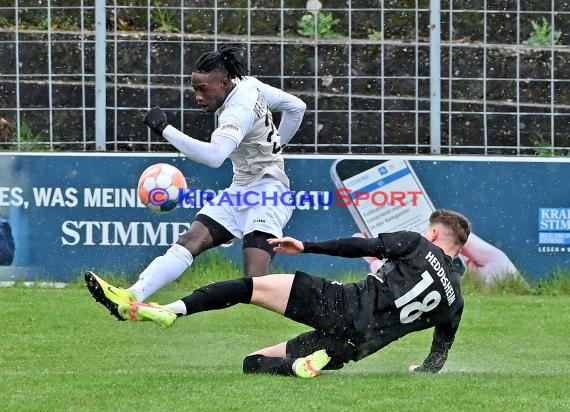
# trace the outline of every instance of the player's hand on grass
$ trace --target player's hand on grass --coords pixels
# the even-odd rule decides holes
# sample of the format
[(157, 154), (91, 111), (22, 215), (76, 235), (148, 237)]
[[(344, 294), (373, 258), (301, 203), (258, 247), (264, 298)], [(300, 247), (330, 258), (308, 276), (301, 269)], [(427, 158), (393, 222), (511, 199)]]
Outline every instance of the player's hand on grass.
[(422, 365), (410, 365), (408, 369), (409, 373), (422, 374), (435, 374), (439, 372), (437, 371), (428, 369)]
[(270, 245), (274, 246), (273, 250), (278, 253), (293, 254), (297, 254), (303, 252), (304, 246), (302, 242), (294, 238), (290, 237), (285, 237), (281, 238), (273, 238), (266, 240)]
[(165, 112), (161, 108), (157, 106), (150, 109), (144, 117), (143, 122), (153, 131), (158, 134), (162, 136), (164, 130), (168, 124), (167, 118)]

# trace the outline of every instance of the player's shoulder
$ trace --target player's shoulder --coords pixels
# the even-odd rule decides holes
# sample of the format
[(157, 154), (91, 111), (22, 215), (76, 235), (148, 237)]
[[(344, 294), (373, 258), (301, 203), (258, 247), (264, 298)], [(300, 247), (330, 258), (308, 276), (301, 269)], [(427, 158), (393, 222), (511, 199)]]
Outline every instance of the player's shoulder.
[(378, 234), (378, 238), (381, 238), (385, 240), (389, 240), (395, 242), (418, 242), (422, 240), (420, 239), (424, 239), (427, 241), (420, 233), (412, 231), (402, 230), (403, 231), (398, 231), (386, 233), (382, 233)]
[(259, 89), (255, 86), (255, 82), (250, 82), (248, 78), (245, 78), (241, 80), (235, 81), (236, 86), (232, 94), (230, 99), (226, 103), (233, 105), (245, 105), (249, 106), (254, 105), (257, 101), (259, 97)]
[(255, 77), (251, 76), (245, 76), (241, 78), (243, 79), (236, 79), (234, 80), (237, 85), (244, 85), (242, 86), (257, 88), (264, 85), (262, 81)]
[(247, 76), (240, 79), (235, 79), (233, 80), (236, 86), (236, 90), (242, 92), (257, 93), (258, 89), (264, 85), (261, 81), (254, 77)]

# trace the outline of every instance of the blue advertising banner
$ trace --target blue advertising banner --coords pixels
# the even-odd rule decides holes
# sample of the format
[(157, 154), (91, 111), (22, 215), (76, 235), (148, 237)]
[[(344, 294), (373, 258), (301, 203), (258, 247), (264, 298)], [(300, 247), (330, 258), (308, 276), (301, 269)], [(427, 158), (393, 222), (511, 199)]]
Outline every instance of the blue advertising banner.
[[(287, 156), (286, 166), (297, 205), (284, 233), (303, 240), (320, 240), (351, 236), (356, 233), (396, 230), (403, 228), (422, 229), (427, 215), (434, 207), (452, 209), (464, 214), (472, 221), (475, 240), (462, 258), (469, 267), (476, 265), (487, 271), (509, 269), (511, 263), (528, 278), (537, 279), (559, 268), (567, 267), (570, 260), (570, 202), (567, 179), (570, 174), (570, 162), (563, 159), (420, 156), (403, 157), (344, 156)], [(0, 154), (0, 237), (0, 280), (20, 279), (68, 281), (80, 277), (85, 270), (121, 274), (135, 278), (153, 258), (163, 253), (189, 226), (200, 207), (188, 204), (165, 214), (154, 213), (139, 202), (136, 188), (139, 176), (150, 165), (161, 162), (172, 164), (182, 170), (195, 195), (201, 191), (220, 191), (231, 184), (231, 164), (227, 160), (219, 169), (212, 169), (175, 155), (93, 154), (5, 154)], [(273, 269), (290, 272), (298, 269), (334, 278), (348, 271), (366, 273), (370, 270), (363, 259), (344, 259), (318, 255), (276, 256)], [(241, 268), (241, 241), (218, 248), (218, 252)]]

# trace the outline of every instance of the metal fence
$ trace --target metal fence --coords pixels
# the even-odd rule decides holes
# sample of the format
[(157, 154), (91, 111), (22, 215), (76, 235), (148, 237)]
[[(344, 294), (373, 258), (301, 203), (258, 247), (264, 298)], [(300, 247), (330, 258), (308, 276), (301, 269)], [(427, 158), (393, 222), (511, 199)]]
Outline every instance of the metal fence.
[(0, 150), (43, 150), (172, 151), (171, 147), (144, 127), (140, 119), (149, 106), (159, 105), (167, 111), (172, 124), (196, 138), (207, 138), (215, 126), (215, 119), (197, 109), (189, 87), (192, 63), (203, 52), (227, 43), (242, 45), (249, 72), (267, 82), (301, 97), (309, 105), (302, 127), (286, 150), (290, 152), (330, 153), (566, 154), (570, 133), (570, 7), (569, 1), (417, 1), (273, 0), (261, 1), (181, 0), (145, 1), (63, 0), (0, 1)]

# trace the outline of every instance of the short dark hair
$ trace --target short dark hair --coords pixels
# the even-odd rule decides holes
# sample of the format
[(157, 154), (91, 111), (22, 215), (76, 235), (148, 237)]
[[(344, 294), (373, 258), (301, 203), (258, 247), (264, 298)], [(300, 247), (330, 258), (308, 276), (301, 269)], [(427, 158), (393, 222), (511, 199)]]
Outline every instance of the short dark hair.
[(471, 225), (467, 218), (460, 213), (444, 209), (439, 209), (431, 213), (429, 220), (430, 225), (437, 224), (441, 224), (451, 230), (456, 240), (457, 245), (461, 247), (466, 243), (471, 231)]
[(209, 73), (215, 71), (226, 71), (230, 80), (235, 78), (242, 79), (246, 74), (246, 68), (244, 64), (238, 56), (240, 50), (238, 47), (227, 45), (223, 45), (216, 51), (204, 52), (197, 60), (193, 68), (193, 72), (204, 73)]

